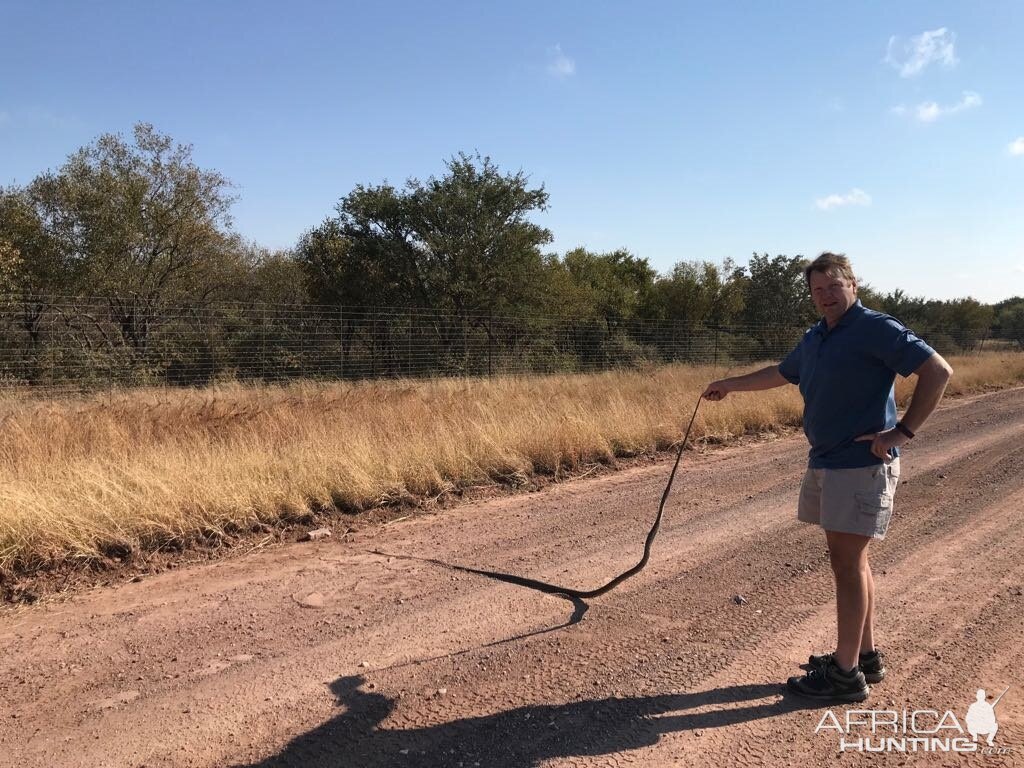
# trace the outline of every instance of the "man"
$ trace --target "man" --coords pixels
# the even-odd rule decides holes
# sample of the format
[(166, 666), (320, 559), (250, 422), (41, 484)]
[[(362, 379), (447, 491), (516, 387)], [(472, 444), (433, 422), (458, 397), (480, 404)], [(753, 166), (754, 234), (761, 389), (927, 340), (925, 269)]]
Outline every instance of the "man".
[[(788, 679), (788, 688), (801, 695), (816, 699), (863, 701), (869, 694), (868, 682), (880, 682), (886, 673), (881, 652), (876, 649), (874, 635), (875, 589), (867, 552), (871, 540), (885, 538), (899, 476), (898, 449), (914, 438), (940, 400), (953, 370), (939, 354), (892, 317), (864, 308), (857, 298), (857, 282), (849, 261), (843, 254), (823, 253), (805, 268), (805, 277), (816, 309), (822, 316), (780, 365), (710, 383), (703, 395), (708, 400), (719, 401), (731, 392), (763, 390), (791, 383), (799, 385), (804, 401), (803, 428), (810, 444), (809, 466), (800, 489), (797, 519), (820, 525), (825, 531), (836, 588), (838, 641), (835, 652), (811, 656), (809, 673)], [(893, 387), (896, 375), (918, 374), (911, 406), (898, 422)]]

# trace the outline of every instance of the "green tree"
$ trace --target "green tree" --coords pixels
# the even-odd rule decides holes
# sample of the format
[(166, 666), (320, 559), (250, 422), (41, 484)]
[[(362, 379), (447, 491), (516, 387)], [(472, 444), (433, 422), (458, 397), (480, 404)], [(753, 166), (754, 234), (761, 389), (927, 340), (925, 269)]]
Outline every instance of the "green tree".
[(983, 304), (975, 299), (969, 297), (943, 302), (941, 311), (942, 323), (946, 332), (961, 349), (972, 349), (989, 336), (995, 317), (995, 312), (991, 306)]
[(559, 336), (558, 353), (574, 358), (584, 367), (604, 367), (615, 364), (636, 362), (644, 356), (643, 344), (654, 340), (647, 338), (643, 325), (629, 322), (640, 318), (649, 304), (657, 273), (644, 258), (638, 257), (623, 249), (597, 254), (581, 247), (568, 251), (563, 258), (552, 257), (548, 259), (544, 293), (545, 305), (549, 314), (565, 319), (557, 325)]
[(358, 307), (365, 306), (409, 305), (415, 303), (410, 293), (399, 294), (394, 283), (390, 281), (382, 260), (371, 253), (367, 243), (357, 250), (353, 250), (352, 243), (343, 232), (342, 223), (336, 218), (328, 218), (320, 226), (303, 233), (295, 249), (296, 260), (304, 272), (309, 292), (314, 302), (325, 305)]
[(749, 358), (776, 359), (787, 353), (799, 338), (801, 330), (818, 319), (804, 276), (804, 269), (807, 263), (803, 257), (778, 255), (773, 258), (766, 253), (762, 255), (754, 253), (749, 263), (744, 296), (744, 309), (741, 317), (744, 327), (741, 332), (744, 338), (731, 339), (729, 347), (742, 351), (742, 355)]
[(634, 318), (649, 299), (657, 274), (646, 259), (637, 257), (624, 249), (603, 253), (594, 253), (582, 248), (576, 248), (566, 253), (559, 265), (563, 274), (561, 295), (552, 296), (554, 308), (561, 307), (559, 313), (587, 319), (602, 319), (610, 328)]
[(745, 295), (745, 304), (742, 318), (744, 323), (752, 327), (803, 326), (816, 320), (817, 315), (810, 297), (803, 271), (807, 263), (802, 256), (788, 257), (780, 254), (771, 259), (767, 253), (761, 255), (754, 253), (748, 265), (748, 279)]
[(996, 314), (999, 333), (1002, 338), (1012, 340), (1024, 350), (1024, 298), (1014, 297), (992, 307)]
[(247, 243), (242, 251), (246, 269), (244, 277), (233, 297), (247, 302), (278, 306), (296, 306), (308, 304), (315, 299), (310, 292), (310, 280), (304, 264), (293, 251), (285, 249), (272, 250), (254, 243)]
[(72, 295), (78, 292), (81, 281), (81, 261), (76, 258), (67, 233), (55, 228), (56, 212), (37, 193), (35, 187), (21, 188), (11, 187), (0, 191), (0, 290), (13, 296), (13, 308), (17, 314), (19, 323), (28, 335), (32, 356), (38, 355), (43, 318), (58, 297)]
[(883, 295), (868, 283), (858, 279), (857, 297), (865, 307), (880, 311), (879, 308), (883, 301)]
[(165, 307), (176, 302), (206, 303), (243, 278), (245, 269), (240, 238), (231, 230), (230, 208), (234, 201), (228, 181), (219, 173), (198, 168), (192, 161), (192, 147), (175, 143), (146, 123), (135, 125), (132, 143), (115, 134), (103, 134), (93, 143), (75, 152), (57, 172), (42, 174), (30, 184), (28, 193), (49, 240), (60, 245), (60, 260), (74, 265), (76, 293), (106, 297), (111, 316), (124, 343), (138, 356), (145, 356), (153, 331), (165, 321)]
[(447, 172), (440, 178), (431, 176), (425, 183), (411, 178), (401, 190), (390, 185), (358, 186), (338, 203), (338, 216), (304, 236), (297, 250), (313, 282), (315, 295), (349, 299), (362, 296), (362, 304), (379, 302), (391, 305), (433, 308), (462, 315), (515, 311), (533, 302), (543, 270), (541, 247), (552, 240), (550, 232), (529, 220), (530, 214), (547, 209), (548, 196), (543, 187), (531, 188), (525, 173), (503, 174), (490, 158), (460, 154), (446, 162)]
[(718, 326), (734, 323), (744, 308), (745, 270), (727, 258), (720, 266), (711, 262), (678, 262), (667, 276), (659, 278), (654, 285), (652, 298), (646, 316), (672, 320), (690, 329), (702, 325)]
[(310, 290), (317, 301), (341, 306), (402, 307), (435, 310), (425, 319), (409, 319), (404, 329), (390, 321), (381, 328), (376, 320), (347, 314), (343, 321), (346, 350), (359, 333), (367, 340), (374, 366), (399, 343), (394, 333), (415, 334), (417, 346), (425, 343), (419, 323), (428, 323), (438, 359), (449, 369), (461, 370), (467, 365), (470, 335), (483, 333), (494, 343), (492, 315), (525, 313), (539, 309), (547, 267), (540, 248), (552, 240), (551, 232), (529, 220), (531, 215), (547, 208), (548, 196), (543, 187), (531, 187), (524, 172), (504, 173), (487, 157), (462, 153), (447, 161), (445, 174), (422, 181), (410, 179), (403, 188), (359, 185), (338, 203), (337, 214), (303, 236), (295, 251), (310, 280)]
[(45, 200), (38, 198), (33, 187), (25, 188), (11, 187), (0, 191), (0, 241), (6, 253), (3, 290), (12, 293), (41, 296), (45, 294), (58, 295), (73, 292), (76, 287), (78, 267), (66, 236), (62, 238), (53, 226), (53, 219)]
[(902, 289), (897, 289), (887, 294), (883, 295), (873, 308), (890, 315), (909, 327), (917, 329), (928, 323), (928, 318), (926, 310), (926, 300), (922, 297), (910, 297)]

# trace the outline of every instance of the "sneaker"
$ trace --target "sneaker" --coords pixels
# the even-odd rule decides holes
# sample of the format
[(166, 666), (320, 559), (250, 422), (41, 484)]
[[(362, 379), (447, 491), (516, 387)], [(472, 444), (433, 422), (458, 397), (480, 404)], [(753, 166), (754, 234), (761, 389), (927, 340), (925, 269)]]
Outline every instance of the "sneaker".
[[(886, 675), (886, 669), (884, 663), (884, 654), (877, 649), (872, 651), (859, 654), (858, 667), (864, 674), (867, 683), (874, 684), (880, 683)], [(834, 659), (834, 652), (818, 655), (810, 655), (808, 665), (812, 668), (824, 666), (830, 660)]]
[(857, 668), (849, 672), (842, 671), (832, 658), (822, 666), (813, 667), (806, 675), (799, 677), (790, 677), (787, 682), (788, 688), (795, 693), (811, 699), (856, 702), (864, 701), (868, 697), (870, 690), (866, 682), (864, 674)]

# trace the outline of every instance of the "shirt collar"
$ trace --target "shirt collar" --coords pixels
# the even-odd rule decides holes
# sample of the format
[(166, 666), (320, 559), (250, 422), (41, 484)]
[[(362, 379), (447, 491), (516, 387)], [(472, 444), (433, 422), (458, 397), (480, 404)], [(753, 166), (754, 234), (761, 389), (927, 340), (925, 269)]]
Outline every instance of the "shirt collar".
[[(858, 318), (865, 310), (860, 299), (855, 299), (854, 304), (848, 309), (831, 330), (833, 331), (838, 328), (848, 325)], [(816, 325), (815, 329), (821, 336), (830, 332), (826, 321), (823, 316)]]

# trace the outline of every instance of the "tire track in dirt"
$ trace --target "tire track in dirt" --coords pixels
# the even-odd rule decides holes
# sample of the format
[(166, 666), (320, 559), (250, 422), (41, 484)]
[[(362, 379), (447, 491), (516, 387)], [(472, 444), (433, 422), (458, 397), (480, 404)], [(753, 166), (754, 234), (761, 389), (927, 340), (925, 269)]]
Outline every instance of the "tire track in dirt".
[[(794, 753), (764, 744), (767, 731), (783, 744), (809, 746), (806, 724), (814, 717), (779, 696), (779, 684), (800, 658), (830, 641), (832, 589), (821, 531), (794, 522), (792, 510), (806, 450), (802, 437), (687, 456), (648, 570), (590, 606), (583, 621), (555, 632), (530, 635), (566, 622), (574, 608), (565, 601), (416, 563), (366, 555), (374, 545), (590, 587), (635, 561), (667, 472), (666, 463), (462, 508), (372, 531), (351, 541), (287, 547), (79, 596), (70, 601), (0, 615), (0, 643), (8, 650), (0, 661), (0, 765), (526, 765), (699, 764), (700, 756), (744, 764), (795, 760)], [(1015, 595), (993, 596), (1020, 584), (1022, 525), (1018, 496), (1024, 468), (1017, 445), (1024, 426), (1024, 390), (953, 401), (934, 416), (921, 440), (906, 455), (892, 534), (875, 552), (885, 639), (900, 664), (887, 682), (912, 695), (945, 696), (945, 659), (954, 659), (971, 687), (975, 674), (1011, 685), (1021, 662), (1020, 624), (1004, 620)], [(926, 600), (927, 577), (941, 567), (964, 595), (946, 603)], [(962, 559), (985, 557), (989, 537), (1004, 544), (987, 573), (969, 578)], [(920, 629), (928, 630), (927, 650), (911, 653)], [(890, 603), (901, 590), (916, 600)], [(1008, 728), (1022, 732), (1007, 706)]]

